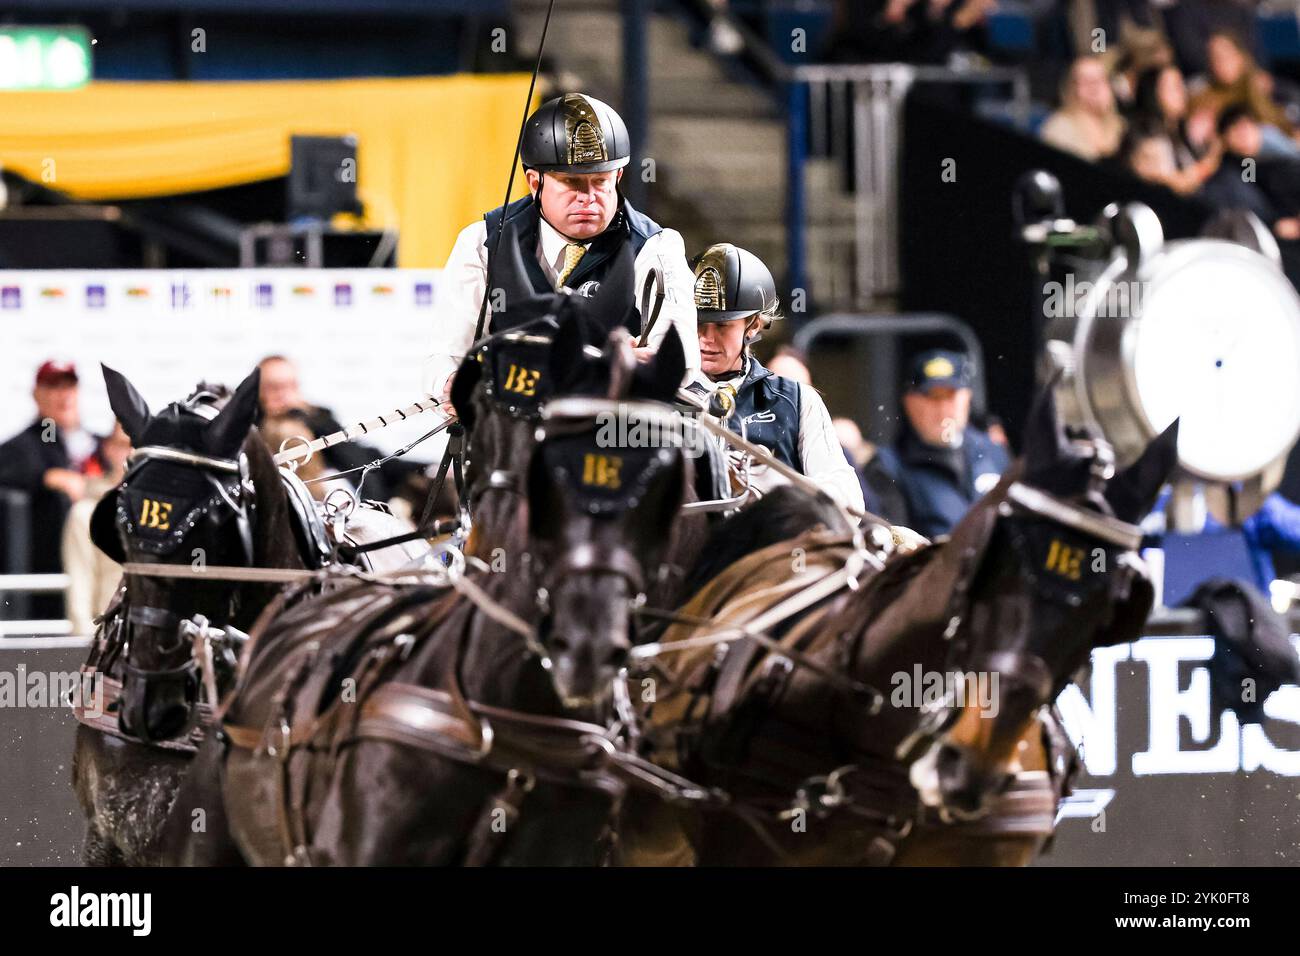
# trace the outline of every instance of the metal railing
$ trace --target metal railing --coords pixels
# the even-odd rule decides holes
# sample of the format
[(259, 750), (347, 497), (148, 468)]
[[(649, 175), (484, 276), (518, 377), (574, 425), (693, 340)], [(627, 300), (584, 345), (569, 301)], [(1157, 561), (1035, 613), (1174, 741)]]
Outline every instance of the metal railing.
[[(813, 288), (815, 299), (838, 307), (869, 308), (898, 294), (900, 287), (900, 168), (903, 151), (902, 115), (906, 98), (917, 83), (1010, 87), (1014, 114), (1027, 119), (1030, 104), (1028, 78), (1022, 70), (987, 68), (965, 71), (901, 64), (834, 65), (790, 68), (787, 79), (789, 173), (787, 235), (791, 285), (797, 288), (807, 281), (808, 238), (819, 261), (838, 261), (849, 282), (840, 289)], [(819, 184), (820, 195), (810, 196), (806, 173), (809, 159), (822, 159), (833, 167)], [(842, 226), (827, 213), (843, 202), (853, 213)], [(834, 181), (842, 171), (848, 181), (842, 189)], [(944, 170), (932, 170), (937, 186)], [(810, 197), (818, 212), (810, 221)]]
[[(0, 574), (0, 599), (12, 594), (22, 596), (45, 593), (57, 593), (66, 596), (69, 580), (68, 575), (60, 573), (48, 574)], [(73, 634), (72, 622), (67, 619), (7, 619), (0, 616), (0, 639), (15, 635), (28, 637), (37, 636), (64, 636)]]
[[(1027, 124), (1031, 105), (1028, 73), (1019, 69), (989, 67), (956, 69), (898, 63), (849, 65), (792, 65), (779, 58), (765, 38), (732, 12), (710, 8), (708, 14), (724, 18), (742, 39), (745, 62), (772, 87), (783, 102), (786, 126), (786, 187), (785, 220), (788, 288), (811, 289), (813, 298), (826, 308), (871, 309), (899, 292), (899, 165), (902, 153), (902, 112), (907, 95), (917, 83), (930, 83), (1008, 86), (1014, 119)], [(815, 156), (842, 167), (848, 175), (846, 189), (823, 189), (815, 204), (809, 204), (808, 161)], [(846, 286), (824, 289), (809, 281), (808, 251), (810, 232), (818, 261), (838, 262), (849, 280)], [(825, 220), (840, 202), (853, 210), (844, 224)]]
[(23, 491), (9, 488), (0, 488), (0, 629), (0, 639), (12, 635), (35, 636), (68, 635), (72, 633), (72, 623), (66, 619), (33, 619), (31, 596), (38, 594), (62, 594), (65, 599), (69, 581), (67, 574), (31, 573), (32, 514), (30, 496)]

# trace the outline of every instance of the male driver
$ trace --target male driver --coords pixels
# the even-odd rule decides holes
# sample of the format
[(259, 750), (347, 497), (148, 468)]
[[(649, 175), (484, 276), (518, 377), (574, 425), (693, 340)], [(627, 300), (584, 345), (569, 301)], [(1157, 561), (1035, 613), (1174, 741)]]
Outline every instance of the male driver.
[[(694, 288), (702, 371), (707, 380), (719, 386), (729, 384), (736, 389), (735, 408), (727, 423), (738, 433), (743, 421), (746, 438), (769, 449), (776, 458), (815, 481), (838, 504), (865, 511), (861, 486), (839, 443), (829, 412), (820, 396), (811, 385), (774, 375), (750, 354), (750, 347), (779, 315), (779, 305), (772, 274), (755, 255), (724, 242), (710, 247), (694, 261)], [(755, 463), (750, 478), (760, 490), (768, 490), (786, 481), (773, 470)], [(692, 383), (692, 390), (707, 391), (701, 383)]]
[[(512, 255), (504, 243), (515, 240), (535, 292), (541, 294), (564, 288), (583, 295), (592, 295), (624, 246), (634, 254), (637, 310), (629, 309), (632, 334), (639, 336), (649, 316), (639, 316), (640, 294), (651, 268), (658, 268), (664, 277), (664, 296), (659, 317), (638, 357), (644, 360), (655, 350), (670, 326), (676, 326), (686, 353), (688, 381), (699, 366), (689, 269), (680, 233), (662, 227), (632, 207), (617, 188), (630, 158), (629, 136), (621, 117), (604, 102), (574, 92), (546, 102), (528, 120), (520, 153), (531, 195), (488, 213), (461, 231), (440, 277), (435, 312), (437, 319), (433, 350), (426, 363), (424, 384), (428, 395), (446, 400), (450, 391), (450, 380), (473, 341), (497, 234), (507, 222), (514, 228), (505, 232), (498, 255)], [(491, 296), (483, 333), (490, 332)]]

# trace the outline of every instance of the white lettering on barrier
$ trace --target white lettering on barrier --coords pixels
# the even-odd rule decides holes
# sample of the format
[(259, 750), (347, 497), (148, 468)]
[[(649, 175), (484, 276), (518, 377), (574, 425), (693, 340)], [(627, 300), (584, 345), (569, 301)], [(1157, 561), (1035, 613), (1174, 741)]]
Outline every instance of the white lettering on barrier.
[[(1267, 727), (1252, 724), (1242, 727), (1233, 712), (1222, 713), (1217, 732), (1213, 734), (1209, 673), (1204, 665), (1214, 652), (1213, 638), (1203, 636), (1151, 638), (1094, 651), (1087, 697), (1077, 685), (1069, 684), (1057, 701), (1067, 733), (1079, 748), (1086, 771), (1093, 777), (1113, 776), (1119, 768), (1117, 669), (1122, 661), (1134, 660), (1145, 664), (1148, 715), (1146, 749), (1133, 752), (1130, 770), (1135, 775), (1227, 773), (1262, 769), (1285, 776), (1300, 776), (1300, 750), (1286, 749), (1269, 736)], [(1266, 701), (1264, 711), (1272, 720), (1300, 726), (1300, 687), (1283, 686)], [(1192, 744), (1210, 745), (1194, 749), (1184, 748), (1182, 727), (1187, 726)], [(1292, 636), (1292, 644), (1300, 653), (1300, 636)], [(1187, 663), (1194, 665), (1188, 675)]]

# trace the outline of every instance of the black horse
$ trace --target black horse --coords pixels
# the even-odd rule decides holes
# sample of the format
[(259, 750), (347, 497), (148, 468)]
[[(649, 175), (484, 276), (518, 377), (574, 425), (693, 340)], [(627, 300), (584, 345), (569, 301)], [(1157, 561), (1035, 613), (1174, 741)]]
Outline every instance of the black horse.
[[(300, 484), (277, 468), (254, 427), (260, 375), (254, 370), (228, 399), (203, 389), (153, 415), (137, 390), (118, 371), (103, 369), (111, 407), (136, 448), (124, 481), (98, 505), (92, 520), (92, 536), (99, 548), (117, 561), (194, 571), (189, 578), (128, 574), (117, 601), (104, 616), (86, 666), (102, 674), (110, 705), (97, 720), (81, 712), (73, 763), (74, 786), (87, 818), (86, 861), (92, 864), (143, 864), (157, 861), (159, 829), (192, 758), (215, 700), (231, 685), (238, 639), (279, 591), (279, 585), (203, 576), (206, 568), (229, 567), (303, 571), (326, 560), (328, 544), (320, 527), (311, 525), (310, 498)], [(410, 526), (383, 511), (359, 508), (352, 527), (371, 539), (404, 531)], [(428, 545), (413, 545), (369, 554), (365, 563), (372, 568), (403, 562)]]
[[(192, 757), (194, 742), (179, 739), (195, 724), (199, 682), (191, 645), (180, 624), (200, 614), (214, 626), (247, 629), (275, 591), (264, 585), (202, 579), (170, 579), (128, 575), (119, 606), (107, 613), (87, 664), (105, 674), (106, 686), (122, 688), (114, 710), (105, 713), (103, 729), (79, 726), (73, 764), (74, 785), (87, 819), (85, 859), (90, 864), (141, 864), (156, 861), (158, 832)], [(220, 411), (212, 395), (201, 392), (152, 416), (143, 398), (118, 371), (104, 369), (111, 407), (137, 450), (124, 484), (100, 503), (91, 522), (95, 544), (116, 560), (192, 567), (234, 565), (303, 570), (305, 565), (290, 528), (289, 508), (270, 454), (252, 428), (257, 409), (258, 375), (249, 376)]]
[[(175, 862), (200, 863), (222, 858), (207, 839), (195, 839), (188, 822), (191, 810), (223, 803), (233, 839), (249, 862), (335, 864), (591, 864), (603, 859), (605, 834), (624, 787), (608, 767), (610, 691), (631, 647), (631, 612), (643, 600), (647, 582), (664, 558), (664, 530), (679, 511), (689, 474), (679, 447), (610, 448), (600, 442), (597, 418), (602, 412), (653, 415), (663, 410), (641, 403), (672, 399), (685, 369), (680, 344), (672, 332), (654, 361), (637, 367), (624, 344), (607, 351), (610, 362), (624, 361), (617, 393), (593, 404), (566, 406), (553, 395), (525, 478), (527, 539), (508, 553), (505, 572), (472, 571), (454, 587), (363, 583), (302, 604), (259, 632), (225, 716), (223, 744), (210, 743), (172, 818)], [(564, 323), (543, 373), (564, 381), (585, 334)]]

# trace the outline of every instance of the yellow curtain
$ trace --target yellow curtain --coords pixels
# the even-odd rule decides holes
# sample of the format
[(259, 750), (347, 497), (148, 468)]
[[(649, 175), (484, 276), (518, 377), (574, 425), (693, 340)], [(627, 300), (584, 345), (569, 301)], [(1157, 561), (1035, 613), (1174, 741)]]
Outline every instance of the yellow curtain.
[[(369, 225), (398, 227), (400, 265), (408, 267), (441, 267), (460, 228), (501, 203), (528, 85), (528, 75), (502, 75), (308, 81), (163, 83), (93, 83), (77, 91), (3, 93), (0, 97), (0, 165), (85, 200), (110, 200), (164, 195), (220, 187), (283, 175), (289, 170), (289, 135), (356, 135), (358, 142), (358, 187)], [(516, 173), (513, 199), (527, 192), (522, 172)]]

